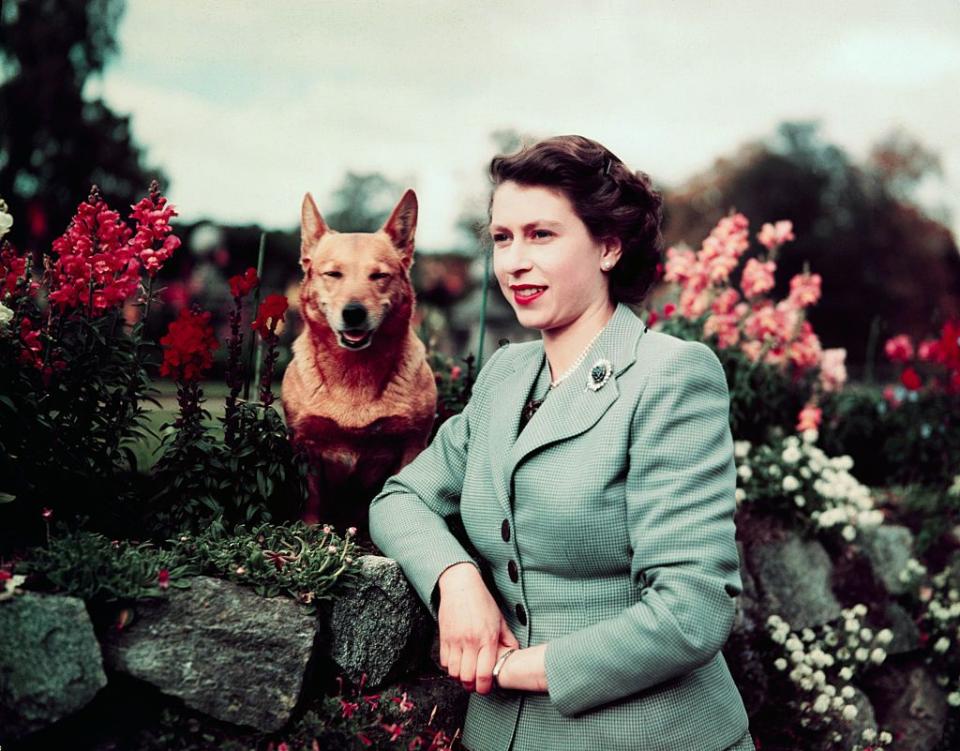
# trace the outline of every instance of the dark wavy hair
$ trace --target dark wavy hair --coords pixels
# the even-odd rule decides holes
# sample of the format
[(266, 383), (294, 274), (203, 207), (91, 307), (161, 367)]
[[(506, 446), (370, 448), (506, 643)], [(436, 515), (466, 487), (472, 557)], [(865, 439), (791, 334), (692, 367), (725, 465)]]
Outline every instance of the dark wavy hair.
[(512, 181), (525, 186), (542, 186), (562, 191), (596, 242), (615, 236), (621, 240), (622, 257), (608, 274), (611, 301), (638, 304), (644, 301), (658, 279), (657, 267), (663, 252), (662, 221), (662, 195), (652, 188), (650, 176), (641, 171), (632, 171), (614, 154), (597, 142), (579, 135), (562, 135), (546, 139), (512, 154), (494, 156), (488, 168), (493, 185), (488, 206), (488, 221), (492, 219), (493, 193), (502, 182)]

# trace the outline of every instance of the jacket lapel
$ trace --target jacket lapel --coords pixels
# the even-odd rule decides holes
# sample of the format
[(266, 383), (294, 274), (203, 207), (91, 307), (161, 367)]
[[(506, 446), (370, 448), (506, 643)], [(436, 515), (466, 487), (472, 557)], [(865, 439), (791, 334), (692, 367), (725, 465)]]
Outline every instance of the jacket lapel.
[[(555, 391), (551, 391), (536, 414), (518, 437), (520, 415), (541, 365), (547, 368), (542, 340), (535, 346), (523, 348), (514, 359), (513, 372), (501, 381), (502, 395), (494, 399), (491, 415), (488, 443), (494, 486), (504, 512), (512, 516), (510, 498), (514, 472), (523, 460), (542, 447), (578, 435), (593, 426), (620, 395), (616, 378), (635, 361), (636, 343), (647, 328), (628, 306), (621, 302), (617, 306), (608, 324), (577, 369)], [(587, 379), (593, 366), (601, 357), (609, 360), (613, 368), (613, 374), (606, 384), (595, 391), (587, 389)]]

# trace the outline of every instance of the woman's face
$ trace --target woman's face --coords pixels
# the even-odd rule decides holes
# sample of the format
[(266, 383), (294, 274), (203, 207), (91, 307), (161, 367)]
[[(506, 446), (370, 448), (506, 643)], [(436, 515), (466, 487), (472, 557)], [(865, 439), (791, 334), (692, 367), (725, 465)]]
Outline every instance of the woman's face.
[[(609, 305), (608, 281), (600, 265), (607, 260), (613, 266), (619, 256), (619, 241), (615, 241), (610, 251), (606, 253), (604, 243), (594, 241), (567, 197), (561, 191), (538, 186), (526, 186), (507, 180), (494, 191), (489, 232), (493, 242), (493, 267), (502, 292), (515, 311), (519, 323), (524, 327), (545, 330), (566, 326), (577, 320), (585, 311), (604, 308)], [(534, 285), (542, 290), (524, 289)]]

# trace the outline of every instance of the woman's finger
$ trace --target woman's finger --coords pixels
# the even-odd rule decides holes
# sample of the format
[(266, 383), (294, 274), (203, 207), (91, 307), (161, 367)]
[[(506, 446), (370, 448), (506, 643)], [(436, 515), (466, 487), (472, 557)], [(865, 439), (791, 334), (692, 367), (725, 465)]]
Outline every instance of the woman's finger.
[(460, 667), (459, 678), (465, 689), (469, 690), (473, 690), (475, 681), (477, 658), (477, 653), (475, 649), (468, 646), (462, 651)]
[(447, 640), (441, 635), (439, 653), (439, 657), (440, 665), (445, 668), (447, 667), (449, 656), (449, 645)]
[(489, 644), (483, 646), (480, 650), (477, 656), (475, 687), (476, 692), (482, 694), (488, 694), (492, 689), (493, 685), (492, 674), (492, 670), (496, 660), (497, 652), (496, 645)]
[(460, 671), (460, 666), (462, 657), (462, 653), (460, 645), (454, 644), (450, 648), (447, 670), (450, 676), (455, 679), (459, 679)]
[(509, 647), (518, 648), (520, 647), (519, 642), (511, 630), (505, 619), (501, 618), (500, 625), (500, 643)]

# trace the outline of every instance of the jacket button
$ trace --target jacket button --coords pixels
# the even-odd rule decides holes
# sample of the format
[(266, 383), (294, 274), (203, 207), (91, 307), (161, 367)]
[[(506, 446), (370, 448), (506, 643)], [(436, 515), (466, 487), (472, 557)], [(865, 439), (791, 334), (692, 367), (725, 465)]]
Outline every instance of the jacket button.
[(510, 540), (510, 528), (508, 519), (503, 519), (501, 527), (501, 534), (504, 541), (507, 542)]
[(514, 583), (518, 582), (518, 571), (517, 566), (514, 560), (509, 560), (507, 565), (508, 573), (510, 578)]
[(527, 617), (524, 609), (521, 603), (517, 603), (516, 608), (516, 614), (520, 624), (525, 626), (527, 623)]

